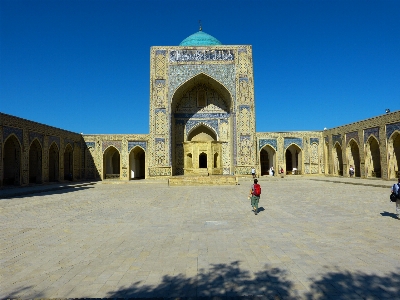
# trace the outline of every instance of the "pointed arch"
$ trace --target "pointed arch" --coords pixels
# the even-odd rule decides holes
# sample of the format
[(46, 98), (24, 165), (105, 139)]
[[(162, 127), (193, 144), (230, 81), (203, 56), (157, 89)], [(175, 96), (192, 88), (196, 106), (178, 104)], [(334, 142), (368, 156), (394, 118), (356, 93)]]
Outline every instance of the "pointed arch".
[(42, 183), (42, 159), (43, 153), (42, 146), (40, 143), (39, 139), (35, 138), (33, 140), (30, 145), (29, 152), (29, 183)]
[(111, 145), (105, 149), (105, 150), (103, 154), (103, 179), (119, 179), (120, 177), (120, 154), (119, 150), (115, 147)]
[(388, 139), (387, 146), (388, 171), (388, 178), (390, 179), (394, 179), (400, 177), (400, 132), (399, 130), (395, 130), (390, 136)]
[(3, 155), (3, 166), (4, 170), (3, 177), (3, 185), (21, 185), (21, 156), (22, 148), (20, 142), (18, 138), (15, 134), (10, 134), (4, 142)]
[(172, 96), (171, 103), (171, 111), (175, 111), (177, 106), (184, 95), (192, 89), (201, 84), (204, 84), (208, 86), (212, 89), (216, 91), (223, 98), (227, 105), (228, 110), (230, 111), (233, 109), (233, 105), (232, 101), (233, 97), (228, 89), (224, 84), (212, 77), (207, 74), (200, 72), (187, 80), (177, 87)]
[(137, 145), (133, 147), (129, 153), (129, 167), (130, 179), (144, 179), (145, 177), (146, 163), (146, 152), (141, 146)]
[(361, 177), (360, 160), (360, 155), (359, 146), (357, 142), (354, 138), (351, 138), (348, 143), (346, 151), (347, 157), (348, 166), (354, 166), (355, 173), (355, 177)]
[(211, 140), (214, 141), (218, 141), (218, 135), (216, 131), (210, 126), (206, 123), (200, 122), (200, 123), (193, 127), (187, 134), (187, 141), (207, 141)]
[(73, 179), (73, 148), (70, 143), (67, 143), (67, 144), (64, 151), (64, 180), (68, 180), (72, 181)]
[(297, 144), (293, 143), (292, 143), (286, 148), (285, 152), (286, 174), (293, 174), (293, 171), (298, 171), (295, 173), (301, 174), (302, 170), (302, 150)]
[(275, 163), (276, 164), (275, 160), (276, 158), (276, 152), (274, 148), (269, 145), (265, 145), (264, 147), (260, 149), (259, 154), (259, 158), (261, 170), (260, 171), (261, 176), (266, 175), (270, 175), (269, 172), (270, 168), (272, 167), (277, 170)]
[(59, 181), (59, 149), (57, 143), (53, 141), (50, 146), (48, 151), (49, 153), (49, 180), (50, 182), (54, 182)]
[(335, 143), (332, 149), (333, 165), (333, 175), (342, 176), (343, 176), (343, 151), (341, 146), (339, 142), (335, 142)]
[(367, 140), (365, 144), (365, 176), (368, 177), (375, 177), (380, 178), (381, 176), (381, 158), (380, 151), (379, 142), (375, 136), (374, 135), (370, 135)]

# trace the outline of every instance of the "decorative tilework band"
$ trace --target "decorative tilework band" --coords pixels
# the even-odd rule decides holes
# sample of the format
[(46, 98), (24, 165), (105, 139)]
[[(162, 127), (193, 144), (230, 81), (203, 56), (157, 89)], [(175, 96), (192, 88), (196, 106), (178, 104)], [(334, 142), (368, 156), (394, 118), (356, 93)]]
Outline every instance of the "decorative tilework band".
[(276, 152), (277, 150), (277, 140), (275, 139), (260, 139), (259, 142), (259, 148), (257, 149), (261, 150), (264, 146), (268, 145), (275, 149)]
[(29, 132), (29, 141), (30, 145), (32, 143), (34, 139), (38, 139), (38, 140), (43, 148), (44, 138), (43, 134), (42, 134), (35, 132)]
[(15, 134), (15, 135), (18, 139), (21, 145), (23, 145), (23, 130), (19, 128), (4, 126), (3, 129), (3, 141), (5, 141), (11, 134)]
[(298, 146), (302, 149), (303, 147), (303, 142), (302, 138), (286, 138), (285, 136), (284, 141), (284, 147), (285, 149), (291, 145), (292, 144), (294, 144)]
[(359, 143), (358, 131), (353, 131), (355, 132), (346, 133), (346, 144), (348, 144), (351, 139), (354, 139), (357, 143), (358, 145)]
[(393, 132), (397, 130), (398, 131), (400, 131), (400, 122), (396, 123), (386, 125), (386, 135), (387, 139), (389, 139), (393, 133)]
[(338, 135), (332, 135), (332, 142), (333, 146), (337, 141), (341, 147), (342, 145), (342, 143), (341, 134), (336, 134)]
[(138, 146), (141, 147), (145, 152), (146, 150), (147, 143), (144, 141), (128, 141), (128, 154), (134, 147)]
[(374, 136), (379, 142), (379, 127), (375, 127), (373, 128), (369, 128), (364, 130), (364, 145), (372, 134), (373, 137)]

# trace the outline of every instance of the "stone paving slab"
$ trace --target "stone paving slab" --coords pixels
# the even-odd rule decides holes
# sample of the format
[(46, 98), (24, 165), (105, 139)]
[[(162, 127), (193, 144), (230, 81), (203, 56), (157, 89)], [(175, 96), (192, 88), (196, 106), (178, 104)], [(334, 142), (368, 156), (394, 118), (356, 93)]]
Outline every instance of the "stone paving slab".
[(240, 177), (238, 186), (208, 186), (168, 187), (166, 181), (151, 182), (147, 180), (120, 184), (93, 183), (82, 186), (12, 197), (0, 201), (0, 264), (0, 298), (167, 298), (180, 297), (193, 298), (206, 297), (260, 299), (400, 299), (400, 221), (394, 215), (395, 207), (389, 200), (391, 182), (366, 180), (353, 178), (354, 184), (333, 183), (334, 178), (317, 177), (288, 176), (284, 178), (260, 178), (262, 192), (259, 215), (253, 215), (247, 195), (253, 179)]

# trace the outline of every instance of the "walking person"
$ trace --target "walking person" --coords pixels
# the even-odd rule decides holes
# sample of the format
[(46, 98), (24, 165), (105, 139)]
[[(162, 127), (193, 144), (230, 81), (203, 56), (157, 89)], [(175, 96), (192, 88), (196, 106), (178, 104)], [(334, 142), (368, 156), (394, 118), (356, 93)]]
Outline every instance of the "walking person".
[(258, 205), (261, 193), (261, 188), (259, 184), (257, 179), (254, 179), (254, 183), (251, 187), (250, 191), (249, 198), (251, 197), (251, 204), (255, 215), (259, 214), (258, 213)]
[(251, 170), (252, 175), (253, 179), (256, 177), (255, 171), (256, 172), (255, 168), (253, 167)]
[(397, 219), (400, 219), (400, 176), (398, 179), (398, 183), (393, 185), (391, 191), (393, 193), (397, 196), (396, 205), (396, 211)]

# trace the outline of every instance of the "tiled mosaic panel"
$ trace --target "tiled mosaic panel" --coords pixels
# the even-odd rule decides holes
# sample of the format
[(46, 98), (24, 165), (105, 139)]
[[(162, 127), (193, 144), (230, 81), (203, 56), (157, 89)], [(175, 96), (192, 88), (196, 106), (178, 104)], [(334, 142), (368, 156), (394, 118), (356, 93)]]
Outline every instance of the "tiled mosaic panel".
[(23, 144), (23, 130), (19, 128), (11, 127), (7, 126), (3, 126), (3, 141), (4, 141), (10, 136), (8, 135), (14, 134), (17, 138), (22, 146)]
[(317, 143), (315, 144), (319, 144), (319, 138), (310, 138), (310, 144)]
[(155, 151), (154, 155), (155, 157), (155, 161), (156, 165), (161, 166), (165, 166), (166, 164), (166, 148), (165, 139), (161, 138), (156, 138), (155, 141)]
[(289, 147), (292, 144), (294, 144), (300, 147), (300, 149), (303, 149), (303, 139), (301, 138), (297, 138), (285, 137), (284, 140), (284, 147), (285, 149)]
[(311, 163), (314, 164), (318, 164), (318, 159), (319, 161), (318, 156), (319, 158), (318, 151), (318, 145), (314, 143), (310, 145), (311, 150), (310, 148), (311, 156)]
[(245, 135), (240, 137), (240, 164), (243, 165), (247, 165), (251, 163), (252, 154), (252, 150), (251, 139), (250, 135)]
[(261, 150), (264, 146), (268, 145), (275, 149), (276, 152), (277, 150), (277, 140), (275, 139), (259, 139), (259, 145), (258, 150)]
[(155, 134), (163, 135), (164, 134), (168, 133), (168, 124), (167, 120), (166, 111), (165, 109), (156, 109), (155, 112)]
[(359, 143), (358, 131), (353, 131), (355, 132), (346, 133), (346, 143), (348, 144), (351, 139), (354, 139), (357, 143), (358, 145)]
[(391, 136), (396, 130), (400, 132), (400, 122), (396, 123), (386, 125), (386, 136), (388, 140)]
[(368, 139), (371, 135), (374, 136), (379, 142), (379, 127), (372, 127), (374, 128), (369, 128), (364, 130), (364, 143), (365, 145)]
[(225, 142), (223, 143), (222, 144), (222, 158), (223, 174), (225, 175), (229, 175), (230, 173), (230, 150), (229, 143)]
[(29, 132), (29, 144), (31, 144), (35, 138), (39, 141), (41, 146), (43, 147), (44, 143), (44, 138), (43, 134), (40, 134), (36, 132)]
[[(229, 106), (223, 98), (214, 90), (205, 84), (199, 84), (188, 92), (184, 94), (180, 101), (177, 103), (174, 114), (190, 114), (221, 113), (225, 114), (229, 112)], [(204, 91), (207, 103), (205, 107), (198, 107), (197, 102), (197, 96), (200, 91)]]
[(55, 136), (49, 136), (48, 139), (49, 141), (48, 144), (50, 148), (52, 144), (54, 141), (58, 147), (59, 150), (60, 148), (60, 138)]
[(339, 135), (332, 135), (332, 143), (334, 146), (336, 142), (339, 143), (340, 146), (342, 146), (342, 143), (341, 134), (337, 134)]
[(121, 153), (122, 148), (121, 145), (121, 141), (103, 141), (102, 144), (102, 150), (103, 154), (104, 152), (108, 147), (112, 146), (114, 147)]
[(213, 78), (223, 84), (228, 90), (234, 99), (236, 98), (235, 81), (235, 69), (234, 65), (230, 64), (218, 65), (206, 65), (171, 65), (169, 68), (169, 87), (168, 98), (170, 102), (175, 91), (180, 86), (188, 80), (199, 74), (203, 73)]
[(147, 143), (143, 141), (128, 141), (128, 153), (130, 153), (130, 152), (133, 148), (137, 146), (141, 147), (144, 151), (146, 151), (147, 145)]

